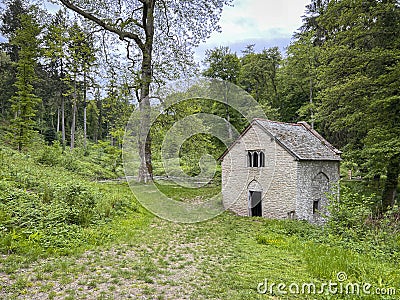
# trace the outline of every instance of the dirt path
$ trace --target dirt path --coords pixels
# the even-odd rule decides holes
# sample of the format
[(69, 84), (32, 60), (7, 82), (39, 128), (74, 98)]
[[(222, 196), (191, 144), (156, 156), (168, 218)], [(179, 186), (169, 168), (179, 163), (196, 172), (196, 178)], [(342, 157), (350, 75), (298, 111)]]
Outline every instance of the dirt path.
[(57, 259), (49, 259), (36, 262), (27, 269), (23, 269), (14, 274), (0, 274), (0, 284), (7, 287), (0, 292), (0, 299), (128, 299), (219, 299), (218, 291), (215, 291), (215, 276), (224, 273), (236, 255), (232, 241), (235, 237), (234, 229), (228, 223), (222, 228), (221, 223), (217, 220), (192, 225), (176, 224), (155, 218), (148, 228), (139, 231), (136, 238), (128, 243), (114, 246), (104, 250), (88, 251), (78, 257), (65, 257)]

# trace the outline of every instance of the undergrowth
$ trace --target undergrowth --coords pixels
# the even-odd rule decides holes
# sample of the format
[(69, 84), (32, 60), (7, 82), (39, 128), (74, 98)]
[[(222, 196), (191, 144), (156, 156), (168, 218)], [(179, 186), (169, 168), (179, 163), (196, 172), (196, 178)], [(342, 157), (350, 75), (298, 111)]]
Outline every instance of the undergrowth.
[(93, 245), (97, 245), (109, 240), (108, 233), (101, 231), (102, 227), (116, 218), (129, 214), (135, 214), (139, 217), (143, 215), (143, 211), (141, 207), (136, 201), (127, 185), (120, 184), (117, 188), (110, 183), (97, 183), (92, 179), (101, 178), (116, 178), (117, 174), (99, 164), (90, 161), (108, 155), (99, 153), (107, 150), (95, 150), (92, 157), (71, 153), (63, 153), (58, 145), (46, 146), (35, 152), (22, 153), (6, 148), (0, 149), (0, 253), (7, 254), (22, 254), (34, 257), (51, 253), (65, 253), (74, 252), (77, 248)]

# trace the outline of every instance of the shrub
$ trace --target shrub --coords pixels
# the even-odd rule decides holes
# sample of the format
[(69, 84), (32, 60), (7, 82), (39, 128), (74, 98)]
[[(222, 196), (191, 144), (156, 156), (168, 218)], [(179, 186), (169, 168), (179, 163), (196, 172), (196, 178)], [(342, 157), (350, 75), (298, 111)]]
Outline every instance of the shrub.
[(328, 209), (330, 216), (327, 223), (327, 227), (328, 231), (334, 234), (344, 235), (348, 234), (360, 237), (365, 234), (365, 232), (369, 230), (367, 219), (372, 217), (373, 210), (372, 208), (375, 202), (376, 202), (374, 194), (367, 196), (353, 191), (348, 187), (344, 186), (341, 188), (339, 200), (336, 196), (330, 197)]
[[(32, 155), (21, 153), (5, 148), (1, 151), (0, 184), (0, 252), (7, 253), (26, 253), (38, 248), (39, 252), (45, 249), (68, 251), (75, 248), (87, 240), (95, 240), (96, 227), (110, 220), (114, 216), (130, 211), (134, 211), (139, 208), (134, 203), (129, 188), (113, 187), (88, 181), (88, 174), (93, 174), (93, 170), (98, 170), (99, 174), (103, 174), (107, 171), (87, 161), (82, 162), (80, 156), (73, 157), (73, 153), (63, 154), (56, 144), (37, 149)], [(85, 175), (81, 176), (62, 167), (66, 159), (70, 160), (69, 168), (76, 168)], [(90, 230), (91, 237), (86, 236)], [(81, 166), (88, 167), (84, 171)]]

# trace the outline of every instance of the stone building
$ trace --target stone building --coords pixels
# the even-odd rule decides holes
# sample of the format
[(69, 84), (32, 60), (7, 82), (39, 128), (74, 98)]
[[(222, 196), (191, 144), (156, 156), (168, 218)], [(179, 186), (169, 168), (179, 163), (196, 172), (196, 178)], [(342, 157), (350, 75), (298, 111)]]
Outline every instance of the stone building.
[(260, 216), (268, 218), (281, 219), (290, 218), (307, 220), (312, 223), (323, 223), (324, 219), (322, 216), (327, 202), (327, 192), (333, 192), (335, 185), (333, 184), (339, 180), (340, 151), (335, 148), (305, 122), (294, 123), (283, 123), (260, 119), (254, 119), (238, 138), (224, 153), (221, 157), (222, 175), (222, 193), (224, 207), (242, 216)]

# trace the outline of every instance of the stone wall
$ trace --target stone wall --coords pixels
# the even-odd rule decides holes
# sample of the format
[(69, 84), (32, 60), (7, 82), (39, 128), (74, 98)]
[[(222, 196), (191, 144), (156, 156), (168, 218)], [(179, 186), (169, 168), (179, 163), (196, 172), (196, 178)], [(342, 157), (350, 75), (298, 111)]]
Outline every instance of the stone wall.
[[(327, 205), (328, 201), (326, 193), (337, 193), (337, 183), (340, 177), (339, 168), (339, 161), (299, 161), (298, 164), (297, 189), (296, 216), (299, 219), (303, 219), (315, 224), (321, 224), (325, 222), (325, 219), (321, 216), (327, 213), (324, 208)], [(321, 211), (322, 215), (319, 213), (313, 214), (313, 203), (315, 200), (319, 200), (319, 210)], [(328, 184), (326, 185), (324, 178), (327, 177)]]
[[(261, 128), (257, 124), (248, 130), (231, 149), (224, 158), (222, 162), (222, 191), (224, 207), (233, 211), (240, 215), (245, 216), (249, 216), (249, 204), (248, 206), (249, 194), (248, 187), (251, 182), (255, 180), (262, 186), (262, 211), (264, 217), (280, 219), (287, 218), (290, 212), (296, 210), (297, 178), (297, 161), (288, 152), (275, 142), (273, 138)], [(265, 167), (256, 167), (252, 168), (247, 166), (247, 150), (260, 150), (264, 151), (265, 157)]]

